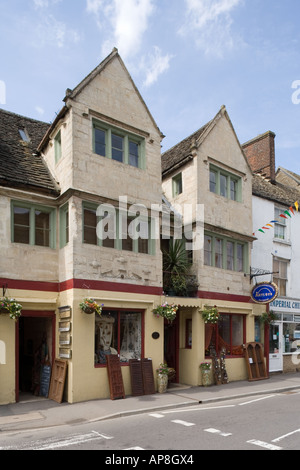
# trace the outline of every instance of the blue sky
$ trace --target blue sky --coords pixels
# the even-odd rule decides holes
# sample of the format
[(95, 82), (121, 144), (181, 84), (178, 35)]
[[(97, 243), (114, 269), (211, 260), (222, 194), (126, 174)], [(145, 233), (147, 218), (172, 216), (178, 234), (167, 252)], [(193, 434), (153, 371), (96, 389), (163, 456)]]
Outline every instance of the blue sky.
[(162, 151), (166, 150), (205, 124), (225, 105), (239, 139), (243, 143), (269, 130), (276, 133), (276, 165), (285, 167), (300, 174), (300, 4), (299, 0), (0, 0), (0, 108), (51, 123), (62, 106), (66, 88), (73, 88), (116, 47), (164, 136)]

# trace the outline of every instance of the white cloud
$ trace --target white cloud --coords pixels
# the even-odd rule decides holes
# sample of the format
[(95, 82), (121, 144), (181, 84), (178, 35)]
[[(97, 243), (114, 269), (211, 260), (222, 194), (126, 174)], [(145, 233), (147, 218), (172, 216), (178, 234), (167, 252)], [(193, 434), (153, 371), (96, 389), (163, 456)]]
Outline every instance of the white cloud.
[(142, 61), (142, 68), (146, 73), (146, 78), (143, 85), (147, 87), (150, 86), (157, 81), (159, 76), (163, 73), (169, 69), (171, 60), (174, 56), (169, 54), (163, 55), (162, 54), (161, 50), (158, 46), (154, 46), (154, 53), (149, 55), (148, 59)]
[(36, 106), (35, 109), (39, 115), (42, 115), (40, 116), (44, 115), (45, 111), (42, 107), (38, 106)]
[(239, 39), (233, 36), (232, 29), (232, 19), (231, 14), (234, 9), (242, 4), (244, 0), (185, 0), (187, 8), (186, 13), (186, 20), (183, 26), (180, 28), (179, 33), (184, 36), (193, 35), (197, 46), (201, 49), (208, 55), (213, 54), (221, 57), (225, 49), (232, 49)]
[(64, 22), (57, 20), (53, 15), (49, 14), (43, 16), (36, 24), (34, 35), (34, 45), (37, 47), (42, 47), (48, 44), (52, 45), (59, 48), (63, 48), (69, 44), (77, 44), (80, 40), (80, 34), (76, 31), (69, 28)]
[(107, 34), (107, 38), (102, 45), (102, 55), (110, 53), (113, 47), (117, 47), (122, 57), (126, 58), (136, 54), (140, 49), (144, 33), (147, 31), (149, 19), (154, 10), (153, 0), (87, 0), (86, 8), (88, 13), (93, 14), (99, 28), (104, 29)]

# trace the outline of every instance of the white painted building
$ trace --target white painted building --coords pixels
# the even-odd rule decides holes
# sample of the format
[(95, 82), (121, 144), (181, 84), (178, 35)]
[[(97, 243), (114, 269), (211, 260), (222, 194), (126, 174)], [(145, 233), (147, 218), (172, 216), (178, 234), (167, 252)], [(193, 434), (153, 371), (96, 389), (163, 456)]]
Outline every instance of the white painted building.
[[(253, 284), (272, 281), (278, 286), (278, 297), (269, 305), (269, 309), (278, 315), (276, 321), (270, 326), (268, 335), (263, 338), (263, 333), (257, 318), (256, 340), (262, 342), (268, 342), (269, 352), (269, 372), (281, 371), (286, 372), (297, 370), (300, 362), (297, 352), (297, 345), (300, 341), (300, 286), (299, 281), (300, 247), (299, 239), (300, 227), (300, 215), (297, 204), (300, 199), (299, 188), (286, 178), (282, 179), (280, 169), (275, 175), (275, 152), (269, 142), (274, 142), (275, 135), (268, 132), (244, 145), (244, 150), (255, 174), (253, 180), (253, 230), (256, 238), (252, 247), (251, 266), (252, 280)], [(269, 161), (269, 165), (265, 162)]]

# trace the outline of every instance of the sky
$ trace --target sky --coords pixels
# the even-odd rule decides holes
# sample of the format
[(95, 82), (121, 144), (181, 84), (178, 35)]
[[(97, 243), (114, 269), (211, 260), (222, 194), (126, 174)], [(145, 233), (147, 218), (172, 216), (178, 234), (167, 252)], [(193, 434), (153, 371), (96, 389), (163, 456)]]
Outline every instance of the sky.
[(158, 126), (165, 137), (162, 143), (162, 153), (194, 132), (214, 117), (224, 104), (241, 144), (269, 130), (276, 134), (276, 167), (281, 166), (300, 174), (300, 0), (0, 0), (0, 108), (46, 122), (52, 122), (62, 107), (66, 89), (72, 89), (96, 67), (116, 47)]

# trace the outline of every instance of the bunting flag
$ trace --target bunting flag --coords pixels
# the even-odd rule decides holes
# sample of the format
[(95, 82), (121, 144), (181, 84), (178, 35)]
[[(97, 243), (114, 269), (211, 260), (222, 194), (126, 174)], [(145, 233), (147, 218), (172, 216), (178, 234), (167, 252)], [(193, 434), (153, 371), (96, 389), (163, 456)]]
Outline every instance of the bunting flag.
[[(263, 226), (257, 230), (258, 232), (265, 233), (266, 230), (271, 230), (269, 229), (273, 228), (274, 224), (279, 222), (279, 220), (271, 220), (271, 221)], [(292, 206), (290, 206), (288, 210), (286, 210), (278, 216), (285, 219), (292, 218), (292, 215), (296, 215), (295, 214), (292, 204)], [(294, 204), (294, 208), (295, 206), (297, 213), (299, 210), (299, 204), (297, 200)], [(253, 235), (254, 237), (256, 232), (254, 232)]]

